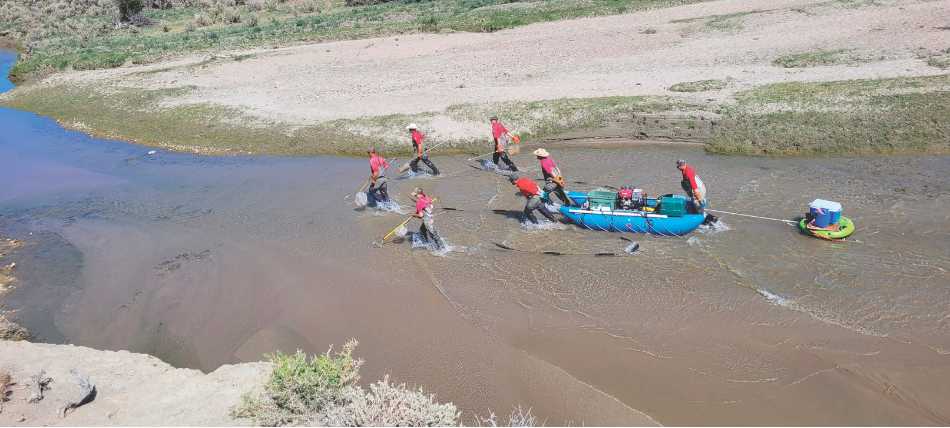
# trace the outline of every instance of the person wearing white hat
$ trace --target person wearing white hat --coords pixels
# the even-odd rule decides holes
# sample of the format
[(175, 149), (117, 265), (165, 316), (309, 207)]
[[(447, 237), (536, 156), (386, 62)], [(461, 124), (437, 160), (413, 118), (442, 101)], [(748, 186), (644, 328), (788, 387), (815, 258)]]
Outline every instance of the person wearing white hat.
[(564, 189), (565, 180), (555, 162), (551, 158), (549, 153), (543, 148), (539, 148), (533, 152), (539, 161), (543, 177), (545, 181), (544, 190), (549, 194), (554, 194), (561, 200), (563, 204), (569, 205), (573, 205), (573, 201), (568, 197)]
[(502, 161), (506, 163), (508, 170), (517, 172), (519, 170), (510, 159), (506, 150), (507, 147), (512, 137), (508, 129), (500, 122), (496, 116), (492, 116), (490, 119), (494, 144), (493, 160), (497, 168), (501, 166), (498, 162)]
[(439, 175), (439, 170), (429, 158), (423, 148), (425, 135), (418, 130), (418, 126), (414, 123), (411, 123), (406, 127), (409, 132), (416, 156), (410, 163), (410, 167), (413, 173), (419, 172), (418, 163), (421, 161), (431, 169), (432, 175)]

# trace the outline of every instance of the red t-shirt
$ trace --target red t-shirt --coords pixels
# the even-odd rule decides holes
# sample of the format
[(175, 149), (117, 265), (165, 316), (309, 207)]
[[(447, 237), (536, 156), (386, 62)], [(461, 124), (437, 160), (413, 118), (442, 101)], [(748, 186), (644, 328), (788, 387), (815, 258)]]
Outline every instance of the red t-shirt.
[(683, 167), (682, 174), (684, 180), (688, 180), (692, 189), (697, 189), (698, 187), (696, 180), (696, 173), (693, 167), (687, 164)]
[(531, 179), (526, 177), (521, 177), (516, 180), (515, 184), (523, 195), (527, 197), (532, 197), (540, 194), (540, 189), (538, 185)]
[(507, 128), (499, 121), (495, 121), (492, 125), (492, 130), (493, 138), (496, 139), (500, 138), (504, 134), (508, 132)]
[(377, 154), (372, 154), (369, 161), (370, 166), (371, 170), (371, 173), (375, 174), (380, 171), (384, 168), (386, 168), (390, 166), (386, 159), (381, 156)]
[(411, 135), (413, 143), (416, 145), (417, 153), (420, 154), (423, 152), (423, 148), (424, 134), (417, 130), (412, 130)]
[(540, 159), (540, 165), (545, 177), (552, 177), (557, 176), (556, 172), (557, 166), (555, 162), (549, 157)]
[(416, 201), (416, 215), (420, 215), (431, 205), (433, 200), (429, 197), (424, 195), (420, 195)]

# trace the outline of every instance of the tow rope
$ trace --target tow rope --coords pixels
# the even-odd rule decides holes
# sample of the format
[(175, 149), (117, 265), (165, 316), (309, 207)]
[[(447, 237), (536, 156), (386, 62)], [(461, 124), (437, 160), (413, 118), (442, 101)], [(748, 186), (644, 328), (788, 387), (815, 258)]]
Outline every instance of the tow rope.
[(715, 212), (723, 214), (740, 216), (766, 220), (783, 222), (787, 224), (796, 225), (797, 223), (793, 221), (789, 220), (781, 219), (759, 216), (748, 214), (737, 213), (733, 212), (710, 209), (706, 208), (705, 211)]
[(509, 251), (512, 251), (526, 253), (557, 256), (583, 256), (606, 257), (616, 257), (621, 255), (613, 252), (574, 253), (549, 250), (541, 251), (533, 251), (514, 248), (508, 245), (494, 241), (491, 242), (499, 248)]

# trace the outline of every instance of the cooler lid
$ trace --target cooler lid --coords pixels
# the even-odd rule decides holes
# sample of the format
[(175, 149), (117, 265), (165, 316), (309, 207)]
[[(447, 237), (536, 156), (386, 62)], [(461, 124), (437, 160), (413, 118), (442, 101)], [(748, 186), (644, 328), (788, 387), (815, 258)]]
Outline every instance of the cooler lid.
[(836, 211), (841, 211), (842, 205), (837, 202), (820, 199), (816, 199), (809, 204), (809, 208), (821, 209), (835, 212)]

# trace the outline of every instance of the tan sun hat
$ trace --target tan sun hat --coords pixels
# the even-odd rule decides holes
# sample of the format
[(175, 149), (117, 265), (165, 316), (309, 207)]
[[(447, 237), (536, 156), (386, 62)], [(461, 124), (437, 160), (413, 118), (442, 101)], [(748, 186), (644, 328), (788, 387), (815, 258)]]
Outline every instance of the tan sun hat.
[(418, 128), (418, 127), (415, 123), (411, 123), (405, 128), (408, 130), (417, 130)]
[(534, 155), (540, 157), (549, 157), (549, 153), (543, 148), (539, 148), (533, 152)]
[(422, 188), (418, 187), (416, 187), (410, 194), (410, 196), (415, 197), (419, 195), (420, 193), (424, 193)]

